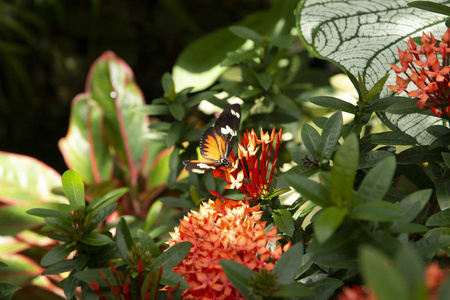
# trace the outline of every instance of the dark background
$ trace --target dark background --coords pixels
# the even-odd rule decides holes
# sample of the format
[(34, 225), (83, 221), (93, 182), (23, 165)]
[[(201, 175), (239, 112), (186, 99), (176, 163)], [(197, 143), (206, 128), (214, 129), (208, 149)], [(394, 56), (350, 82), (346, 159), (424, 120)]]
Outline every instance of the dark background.
[(165, 72), (170, 72), (177, 57), (184, 47), (194, 40), (221, 27), (230, 25), (255, 11), (270, 8), (270, 1), (256, 0), (220, 0), (100, 1), (8, 1), (0, 2), (0, 150), (32, 156), (46, 163), (61, 173), (67, 169), (57, 146), (58, 139), (66, 135), (68, 125), (71, 99), (83, 91), (87, 73), (94, 60), (106, 50), (112, 50), (129, 64), (135, 73), (136, 81), (143, 91), (147, 103), (162, 96), (161, 77)]

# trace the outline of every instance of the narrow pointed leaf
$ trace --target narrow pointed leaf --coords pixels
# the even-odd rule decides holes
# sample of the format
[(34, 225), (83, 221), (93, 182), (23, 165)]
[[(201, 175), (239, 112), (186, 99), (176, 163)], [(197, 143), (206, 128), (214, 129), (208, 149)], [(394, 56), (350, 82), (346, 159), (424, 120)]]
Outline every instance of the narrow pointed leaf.
[(389, 222), (406, 219), (399, 207), (389, 202), (383, 201), (372, 201), (360, 205), (356, 207), (351, 211), (350, 216), (351, 218), (359, 220), (374, 221)]
[(234, 261), (230, 260), (220, 260), (220, 263), (227, 276), (228, 279), (239, 292), (247, 299), (254, 299), (254, 297), (249, 293), (248, 288), (251, 278), (254, 272), (246, 267)]
[(183, 261), (189, 253), (192, 245), (190, 242), (182, 242), (174, 245), (164, 252), (155, 260), (154, 265), (157, 267), (162, 266), (166, 269), (171, 269), (176, 266)]
[(117, 244), (120, 253), (124, 259), (128, 259), (128, 253), (134, 245), (134, 242), (125, 219), (121, 217), (118, 224), (117, 228), (116, 237)]
[(343, 124), (342, 117), (342, 112), (338, 111), (332, 115), (327, 121), (324, 126), (320, 140), (315, 152), (315, 158), (318, 158), (320, 163), (325, 163), (330, 160), (336, 147), (337, 143), (342, 131)]
[(294, 189), (318, 205), (322, 207), (326, 207), (332, 205), (330, 198), (330, 192), (325, 186), (314, 181), (310, 180), (303, 176), (297, 176), (293, 174), (285, 174), (283, 177)]
[(294, 232), (294, 222), (293, 218), (291, 214), (288, 210), (284, 209), (276, 209), (275, 211), (274, 209), (272, 216), (276, 225), (277, 225), (277, 228), (288, 236), (292, 237), (292, 236)]
[(333, 162), (331, 189), (330, 194), (332, 202), (338, 206), (347, 206), (351, 204), (353, 197), (353, 189), (359, 158), (359, 147), (358, 140), (355, 135), (351, 134), (345, 141), (336, 153)]
[(304, 248), (302, 242), (298, 242), (291, 246), (281, 257), (276, 263), (273, 270), (278, 276), (278, 281), (277, 279), (278, 284), (287, 284), (292, 283), (299, 268), (300, 268), (302, 261)]
[(386, 194), (392, 181), (396, 166), (395, 161), (395, 157), (391, 156), (381, 161), (374, 166), (367, 174), (364, 178), (358, 189), (358, 195), (361, 201), (365, 202), (383, 200), (384, 195)]
[(68, 256), (74, 249), (74, 247), (73, 246), (69, 246), (65, 243), (58, 246), (54, 248), (45, 254), (40, 263), (43, 267), (49, 266), (62, 260)]
[(356, 114), (356, 110), (355, 106), (350, 103), (345, 101), (338, 98), (326, 96), (318, 96), (320, 97), (315, 97), (308, 99), (308, 100), (314, 104), (320, 106), (337, 110), (339, 110), (353, 114)]
[(320, 140), (320, 136), (316, 129), (310, 125), (306, 123), (302, 126), (301, 133), (301, 135), (302, 141), (306, 149), (312, 154), (314, 154), (318, 145)]
[(445, 210), (449, 208), (450, 208), (450, 178), (439, 178), (434, 180), (434, 184), (436, 189), (436, 196), (441, 210)]
[(343, 208), (339, 208), (333, 206), (331, 207), (324, 208), (313, 224), (314, 228), (315, 235), (319, 243), (323, 243), (327, 241), (333, 234), (342, 223), (345, 217), (348, 213), (347, 209)]

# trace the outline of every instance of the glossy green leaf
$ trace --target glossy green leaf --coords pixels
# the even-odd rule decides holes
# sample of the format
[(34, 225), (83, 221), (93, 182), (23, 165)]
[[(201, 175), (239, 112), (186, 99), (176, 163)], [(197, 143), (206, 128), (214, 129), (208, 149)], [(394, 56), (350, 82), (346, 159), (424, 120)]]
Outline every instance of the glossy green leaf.
[(173, 207), (190, 208), (194, 205), (193, 204), (192, 202), (188, 200), (175, 197), (162, 197), (157, 200), (165, 204)]
[(430, 150), (432, 150), (439, 147), (445, 147), (450, 144), (450, 133), (447, 133), (443, 135), (438, 137), (430, 144), (429, 149)]
[(105, 195), (101, 197), (96, 198), (90, 202), (88, 209), (91, 211), (95, 211), (100, 210), (109, 205), (115, 202), (128, 191), (128, 188), (119, 188), (113, 190), (109, 192)]
[(276, 263), (273, 270), (278, 276), (277, 284), (287, 284), (292, 283), (299, 268), (302, 262), (303, 253), (304, 249), (303, 247), (303, 243), (299, 242), (291, 246), (281, 257)]
[(79, 279), (74, 276), (76, 272), (72, 271), (69, 275), (64, 281), (64, 293), (66, 297), (66, 299), (72, 299), (72, 298), (74, 295), (79, 284)]
[(237, 52), (231, 52), (227, 53), (227, 57), (221, 62), (220, 66), (223, 67), (227, 67), (245, 62), (249, 62), (254, 60), (254, 59), (258, 57), (258, 53), (254, 50), (247, 50), (249, 51)]
[(89, 216), (91, 220), (90, 224), (87, 228), (88, 231), (91, 231), (97, 228), (102, 222), (106, 220), (106, 218), (112, 214), (116, 208), (117, 207), (117, 203), (113, 203), (95, 212), (95, 214), (90, 214)]
[(155, 201), (151, 206), (148, 211), (146, 215), (145, 222), (145, 230), (147, 231), (151, 229), (155, 221), (160, 214), (163, 208), (163, 203), (159, 201)]
[(42, 259), (40, 263), (43, 267), (49, 266), (58, 262), (64, 259), (65, 258), (75, 249), (74, 246), (69, 246), (69, 245), (65, 243), (58, 246), (54, 248), (45, 254)]
[[(319, 300), (326, 300), (330, 299), (336, 290), (343, 285), (343, 282), (335, 278), (326, 278), (316, 283), (312, 288), (315, 293), (315, 297), (312, 299)], [(311, 298), (307, 299), (310, 300)]]
[[(241, 50), (248, 50), (241, 48), (245, 41), (235, 35), (227, 28), (222, 28), (189, 44), (178, 57), (172, 72), (177, 91), (182, 90), (187, 87), (194, 87), (194, 92), (202, 90), (214, 83), (226, 68), (220, 66), (221, 61), (226, 57), (226, 53)], [(293, 26), (293, 20), (285, 17), (295, 10), (298, 1), (290, 0), (278, 0), (273, 3), (271, 10), (254, 13), (248, 16), (236, 25), (249, 28), (261, 35), (265, 35), (269, 37), (276, 36), (290, 31)], [(281, 24), (280, 19), (285, 21)]]
[(348, 213), (347, 209), (343, 208), (333, 207), (327, 207), (322, 210), (320, 214), (317, 218), (313, 223), (315, 236), (319, 243), (323, 243), (327, 241), (333, 234), (342, 223), (345, 217)]
[(247, 39), (252, 41), (258, 44), (262, 44), (263, 39), (262, 35), (261, 35), (255, 31), (249, 28), (241, 26), (233, 26), (229, 27), (229, 29), (232, 33), (242, 38), (247, 40)]
[[(297, 105), (294, 100), (287, 96), (283, 94), (279, 93), (272, 93), (266, 95), (266, 98), (282, 109), (288, 112), (295, 112), (299, 110), (298, 106)], [(305, 123), (303, 126), (306, 125)]]
[(351, 218), (359, 220), (372, 221), (390, 222), (405, 219), (405, 217), (397, 205), (384, 201), (371, 201), (357, 206), (351, 211), (350, 216)]
[(0, 177), (0, 201), (11, 205), (30, 206), (30, 205), (37, 206), (43, 203), (53, 202), (68, 203), (65, 198), (51, 193), (51, 190), (61, 185), (61, 176), (53, 169), (47, 165), (33, 158), (27, 156), (0, 151), (0, 168), (2, 171)]
[(407, 149), (401, 152), (397, 156), (397, 164), (412, 164), (424, 162), (439, 161), (443, 160), (442, 159), (441, 153), (440, 149), (429, 150), (427, 146), (418, 146), (411, 148)]
[(364, 97), (363, 100), (364, 104), (368, 102), (380, 92), (385, 85), (386, 81), (387, 80), (389, 76), (389, 72), (386, 72), (387, 74), (378, 80), (371, 88)]
[(15, 293), (16, 292), (21, 289), (21, 287), (13, 284), (7, 283), (0, 283), (0, 299), (4, 300), (8, 300), (12, 298), (12, 297)]
[[(257, 79), (260, 85), (264, 91), (268, 91), (272, 85), (273, 81), (273, 80), (272, 76), (268, 73), (266, 72), (262, 72), (264, 73), (258, 73), (257, 75)], [(281, 94), (280, 94), (278, 95), (283, 95)], [(286, 95), (285, 97), (287, 97)]]
[(72, 170), (67, 170), (62, 176), (62, 183), (65, 195), (68, 199), (69, 203), (74, 206), (80, 208), (85, 208), (85, 202), (84, 185), (83, 180), (79, 174)]
[(127, 223), (123, 217), (122, 216), (119, 220), (117, 228), (116, 237), (117, 245), (119, 249), (119, 251), (122, 257), (126, 260), (128, 259), (128, 253), (132, 248), (135, 245), (127, 224)]
[(361, 139), (361, 143), (381, 145), (413, 145), (417, 143), (414, 138), (401, 132), (397, 131), (392, 131), (388, 132), (375, 133), (366, 135)]
[(359, 260), (365, 281), (374, 291), (378, 299), (383, 300), (390, 300), (409, 299), (409, 292), (406, 280), (399, 271), (389, 260), (385, 255), (375, 248), (367, 246), (363, 246), (360, 251)]
[(99, 232), (91, 232), (91, 233), (84, 235), (82, 239), (80, 241), (85, 244), (87, 245), (96, 246), (100, 246), (107, 245), (113, 242), (111, 238), (106, 235)]
[(302, 141), (305, 147), (311, 154), (315, 153), (321, 137), (320, 136), (316, 129), (312, 126), (306, 123), (302, 126), (301, 133), (301, 135)]
[(294, 221), (291, 214), (288, 210), (284, 209), (275, 209), (277, 210), (273, 210), (272, 216), (277, 227), (280, 231), (284, 233), (288, 236), (292, 237), (292, 236), (294, 232)]
[(161, 277), (161, 284), (174, 287), (176, 284), (180, 283), (179, 288), (182, 289), (188, 289), (189, 287), (185, 279), (176, 273), (170, 270), (171, 269), (163, 268), (163, 273)]
[(372, 113), (375, 112), (384, 111), (390, 106), (398, 101), (401, 97), (400, 97), (394, 96), (396, 97), (388, 97), (380, 99), (372, 99), (364, 109), (364, 112)]
[(361, 153), (360, 158), (359, 164), (358, 165), (358, 169), (362, 169), (369, 168), (374, 166), (381, 161), (386, 158), (394, 155), (393, 153), (387, 151), (379, 150), (374, 150), (376, 151), (365, 152)]
[[(428, 228), (425, 226), (420, 224), (412, 223), (403, 223), (405, 224), (397, 225), (393, 225), (390, 230), (393, 233), (403, 233), (412, 234), (419, 233), (423, 233), (428, 231)], [(396, 224), (400, 222), (398, 222), (393, 223)]]
[(283, 177), (294, 189), (318, 205), (322, 207), (326, 207), (332, 205), (330, 198), (330, 192), (325, 186), (314, 181), (310, 180), (303, 176), (297, 176), (293, 174), (285, 174)]
[(426, 225), (427, 226), (439, 226), (448, 227), (450, 224), (450, 209), (445, 209), (433, 215), (427, 220)]
[(49, 209), (37, 208), (33, 208), (35, 209), (31, 209), (26, 212), (27, 213), (31, 215), (40, 217), (44, 218), (49, 217), (63, 218), (67, 219), (67, 215), (57, 210)]
[(445, 210), (449, 208), (450, 208), (450, 178), (439, 178), (434, 180), (434, 184), (436, 189), (436, 196), (441, 210)]
[(91, 183), (108, 180), (112, 174), (113, 168), (113, 163), (108, 146), (103, 136), (102, 120), (103, 120), (101, 108), (94, 102), (90, 98), (89, 93), (84, 93), (75, 97), (72, 101), (68, 131), (66, 136), (58, 141), (58, 146), (69, 168), (77, 172), (81, 175), (85, 182)]
[(338, 111), (331, 116), (330, 116), (324, 126), (320, 140), (315, 152), (314, 157), (318, 159), (320, 163), (327, 163), (331, 158), (333, 154), (337, 144), (339, 138), (341, 134), (343, 125), (342, 114), (340, 111)]
[(410, 194), (403, 199), (399, 202), (397, 204), (403, 213), (406, 218), (404, 221), (394, 223), (395, 226), (402, 223), (411, 222), (416, 218), (428, 202), (432, 194), (432, 189), (426, 189), (424, 190), (420, 190)]
[(42, 273), (42, 275), (50, 275), (57, 274), (70, 271), (74, 269), (76, 264), (76, 260), (70, 259), (68, 260), (64, 260), (56, 263), (45, 269)]
[(164, 252), (159, 256), (158, 256), (154, 262), (154, 266), (159, 269), (159, 266), (163, 266), (163, 268), (169, 270), (181, 263), (186, 257), (188, 255), (192, 245), (190, 242), (182, 242), (176, 244), (172, 246)]
[(437, 251), (441, 248), (445, 248), (450, 246), (450, 236), (446, 235), (447, 234), (442, 234), (442, 228), (436, 228), (427, 232), (422, 239), (416, 241), (412, 244), (415, 250), (426, 260), (430, 260), (436, 255)]
[(239, 292), (247, 299), (255, 299), (252, 294), (248, 290), (248, 286), (251, 280), (251, 278), (254, 273), (253, 271), (243, 265), (231, 260), (227, 260), (221, 259), (220, 263), (228, 279)]
[(420, 256), (414, 251), (412, 247), (406, 244), (402, 244), (397, 251), (395, 260), (397, 269), (402, 275), (402, 277), (406, 280), (410, 294), (419, 299), (426, 299), (428, 293), (425, 285), (424, 270), (424, 265)]
[(350, 103), (345, 101), (338, 98), (326, 96), (318, 96), (320, 97), (315, 97), (308, 99), (311, 102), (316, 105), (323, 107), (339, 110), (353, 114), (356, 114), (356, 110), (355, 106)]
[(360, 185), (358, 189), (358, 195), (361, 201), (365, 202), (383, 200), (384, 195), (386, 194), (391, 184), (396, 167), (395, 161), (395, 157), (391, 156), (381, 161), (374, 166), (367, 174), (364, 178)]
[(315, 295), (315, 293), (312, 289), (301, 283), (290, 283), (292, 284), (287, 284), (279, 285), (278, 290), (273, 293), (273, 297), (280, 297), (287, 298), (296, 297), (294, 298), (301, 297), (310, 297)]
[(167, 72), (163, 74), (161, 81), (165, 97), (171, 100), (175, 97), (175, 87), (174, 82), (170, 73)]
[(332, 178), (330, 194), (331, 200), (334, 204), (340, 207), (351, 205), (353, 198), (353, 189), (359, 158), (359, 145), (357, 137), (353, 134), (348, 136), (348, 137), (336, 153), (333, 159), (333, 168), (331, 172)]

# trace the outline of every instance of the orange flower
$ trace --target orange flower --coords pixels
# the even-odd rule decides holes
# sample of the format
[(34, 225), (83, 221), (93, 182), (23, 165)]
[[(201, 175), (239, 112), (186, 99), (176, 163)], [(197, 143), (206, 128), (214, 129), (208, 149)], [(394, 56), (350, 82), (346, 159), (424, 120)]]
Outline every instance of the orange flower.
[[(175, 232), (171, 232), (171, 239), (167, 242), (171, 246), (179, 242), (188, 241), (192, 243), (192, 247), (187, 257), (177, 266), (172, 270), (185, 278), (189, 285), (189, 289), (183, 292), (183, 299), (245, 299), (229, 282), (219, 262), (221, 258), (235, 261), (253, 270), (273, 270), (275, 261), (280, 258), (282, 250), (280, 245), (272, 253), (267, 247), (267, 243), (279, 240), (276, 227), (272, 228), (266, 235), (265, 230), (266, 222), (259, 221), (263, 212), (259, 210), (259, 205), (252, 207), (246, 202), (240, 201), (229, 201), (223, 202), (218, 199), (214, 201), (210, 200), (200, 206), (199, 211), (192, 211), (180, 221), (180, 226), (175, 228)], [(284, 252), (290, 247), (289, 243), (283, 248)]]
[[(401, 67), (391, 64), (397, 75), (396, 86), (387, 86), (397, 94), (404, 92), (420, 101), (416, 102), (420, 109), (430, 109), (437, 117), (450, 117), (450, 93), (449, 89), (450, 79), (450, 63), (448, 54), (450, 53), (449, 41), (450, 39), (450, 29), (447, 29), (438, 47), (435, 46), (437, 42), (432, 34), (429, 36), (423, 33), (421, 41), (423, 42), (419, 50), (411, 37), (408, 42), (407, 50), (403, 52), (399, 48), (399, 58)], [(413, 84), (409, 85), (411, 89), (407, 90), (409, 82)], [(411, 86), (414, 84), (418, 89)]]

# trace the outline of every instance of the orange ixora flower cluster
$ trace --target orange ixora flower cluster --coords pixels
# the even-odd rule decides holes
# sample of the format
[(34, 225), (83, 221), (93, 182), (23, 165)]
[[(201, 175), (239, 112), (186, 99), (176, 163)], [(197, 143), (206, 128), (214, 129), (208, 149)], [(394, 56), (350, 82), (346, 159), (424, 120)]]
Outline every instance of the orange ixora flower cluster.
[[(450, 52), (450, 31), (448, 28), (438, 45), (433, 35), (428, 36), (424, 32), (421, 39), (422, 43), (419, 50), (412, 38), (409, 39), (406, 52), (399, 49), (399, 58), (401, 67), (391, 64), (397, 75), (396, 86), (387, 86), (398, 94), (404, 92), (420, 101), (416, 102), (420, 109), (426, 108), (431, 110), (436, 116), (441, 117), (445, 116), (450, 117), (450, 96), (449, 92), (450, 78), (449, 54)], [(418, 88), (411, 90), (408, 86), (411, 81)]]
[(283, 250), (286, 251), (290, 246), (290, 242), (283, 249), (279, 245), (272, 252), (267, 246), (268, 241), (275, 242), (282, 237), (277, 237), (277, 230), (275, 226), (265, 234), (265, 222), (259, 221), (262, 214), (258, 206), (250, 207), (248, 202), (238, 201), (222, 201), (218, 199), (214, 201), (210, 200), (200, 206), (199, 211), (192, 211), (180, 221), (180, 226), (175, 228), (175, 232), (170, 233), (172, 238), (167, 242), (171, 246), (177, 243), (187, 241), (193, 244), (187, 257), (177, 266), (172, 270), (185, 278), (190, 287), (183, 292), (183, 299), (245, 299), (228, 280), (220, 264), (219, 260), (223, 259), (235, 261), (253, 270), (272, 270), (275, 262), (281, 257)]
[[(439, 294), (444, 284), (448, 274), (448, 270), (443, 271), (437, 262), (432, 262), (425, 268), (425, 284), (427, 291), (427, 300), (436, 300), (439, 298)], [(368, 289), (363, 286), (356, 285), (352, 287), (346, 286), (342, 287), (342, 294), (338, 295), (338, 300), (376, 300), (378, 299), (372, 290)]]
[[(232, 158), (233, 162), (232, 166), (227, 168), (223, 167), (212, 171), (215, 177), (220, 177), (229, 184), (224, 188), (231, 189), (237, 189), (246, 194), (245, 199), (253, 203), (261, 199), (266, 200), (270, 199), (280, 194), (280, 190), (271, 189), (275, 167), (278, 159), (278, 154), (282, 133), (281, 128), (277, 134), (274, 127), (271, 133), (260, 131), (260, 137), (258, 137), (254, 131), (246, 131), (243, 136), (238, 146), (238, 159), (232, 152)], [(223, 197), (212, 191), (211, 191), (216, 196)], [(275, 147), (272, 146), (275, 141)]]

